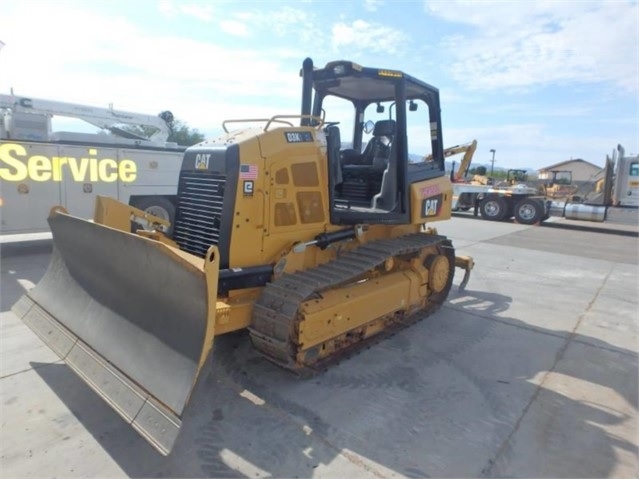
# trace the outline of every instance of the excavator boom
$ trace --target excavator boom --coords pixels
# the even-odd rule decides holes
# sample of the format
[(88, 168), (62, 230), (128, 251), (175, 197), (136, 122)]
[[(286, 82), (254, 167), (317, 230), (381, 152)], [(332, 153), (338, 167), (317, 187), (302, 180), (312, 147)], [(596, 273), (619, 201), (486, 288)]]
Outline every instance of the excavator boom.
[[(473, 140), (470, 142), (450, 147), (444, 149), (443, 152), (444, 159), (461, 153), (465, 153), (456, 172), (454, 171), (451, 172), (451, 181), (456, 182), (462, 182), (469, 169), (475, 152), (477, 147), (477, 140)], [(426, 162), (432, 160), (432, 155), (428, 155), (425, 159)]]

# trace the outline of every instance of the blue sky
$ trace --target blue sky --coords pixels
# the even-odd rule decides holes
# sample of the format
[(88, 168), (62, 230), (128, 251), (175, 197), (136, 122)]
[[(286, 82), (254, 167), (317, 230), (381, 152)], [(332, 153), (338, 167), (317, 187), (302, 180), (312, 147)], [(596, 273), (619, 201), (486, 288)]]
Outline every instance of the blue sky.
[(0, 40), (6, 44), (0, 52), (0, 92), (43, 98), (102, 106), (113, 103), (115, 108), (154, 114), (167, 109), (208, 136), (219, 134), (224, 119), (265, 117), (299, 113), (301, 82), (298, 73), (304, 58), (310, 56), (318, 66), (337, 59), (348, 59), (366, 66), (399, 69), (440, 88), (445, 147), (478, 139), (475, 163), (488, 163), (495, 148), (495, 167), (538, 168), (577, 157), (599, 165), (619, 142), (631, 153), (639, 153), (639, 7), (637, 1), (403, 1), (399, 0), (258, 2), (242, 1), (66, 1), (4, 0), (0, 20)]

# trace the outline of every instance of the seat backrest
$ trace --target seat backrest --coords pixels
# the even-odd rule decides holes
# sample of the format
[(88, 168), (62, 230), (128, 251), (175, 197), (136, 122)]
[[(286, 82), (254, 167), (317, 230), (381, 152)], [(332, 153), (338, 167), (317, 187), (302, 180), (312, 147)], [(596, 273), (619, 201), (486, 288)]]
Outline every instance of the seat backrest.
[(396, 122), (390, 119), (388, 120), (381, 120), (376, 122), (374, 127), (373, 136), (376, 137), (381, 137), (385, 136), (392, 140), (395, 134)]
[(362, 155), (363, 159), (362, 163), (366, 165), (370, 165), (377, 169), (385, 169), (390, 155), (391, 145), (394, 138), (396, 124), (394, 120), (380, 120), (374, 125), (373, 136), (367, 145)]

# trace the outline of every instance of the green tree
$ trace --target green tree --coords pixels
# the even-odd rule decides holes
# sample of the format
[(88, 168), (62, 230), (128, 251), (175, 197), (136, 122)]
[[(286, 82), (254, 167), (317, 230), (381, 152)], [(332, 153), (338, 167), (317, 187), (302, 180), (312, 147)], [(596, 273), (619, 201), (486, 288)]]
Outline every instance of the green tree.
[(174, 120), (171, 128), (171, 132), (167, 140), (170, 142), (175, 142), (179, 145), (190, 146), (204, 141), (205, 136), (196, 129), (192, 129), (185, 123), (179, 120)]
[(471, 168), (469, 171), (470, 174), (474, 174), (484, 176), (486, 175), (487, 171), (486, 167), (481, 165), (474, 168)]

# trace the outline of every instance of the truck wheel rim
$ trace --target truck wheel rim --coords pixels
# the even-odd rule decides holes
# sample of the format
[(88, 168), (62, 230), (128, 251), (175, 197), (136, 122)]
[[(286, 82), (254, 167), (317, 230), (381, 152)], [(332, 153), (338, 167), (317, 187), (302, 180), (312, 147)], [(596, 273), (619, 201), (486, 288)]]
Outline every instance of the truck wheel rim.
[(518, 211), (520, 218), (524, 219), (525, 220), (531, 220), (535, 217), (536, 211), (536, 209), (531, 205), (527, 204), (521, 206)]
[(490, 216), (496, 216), (498, 215), (500, 211), (500, 207), (496, 201), (490, 201), (486, 203), (485, 208), (486, 213)]

